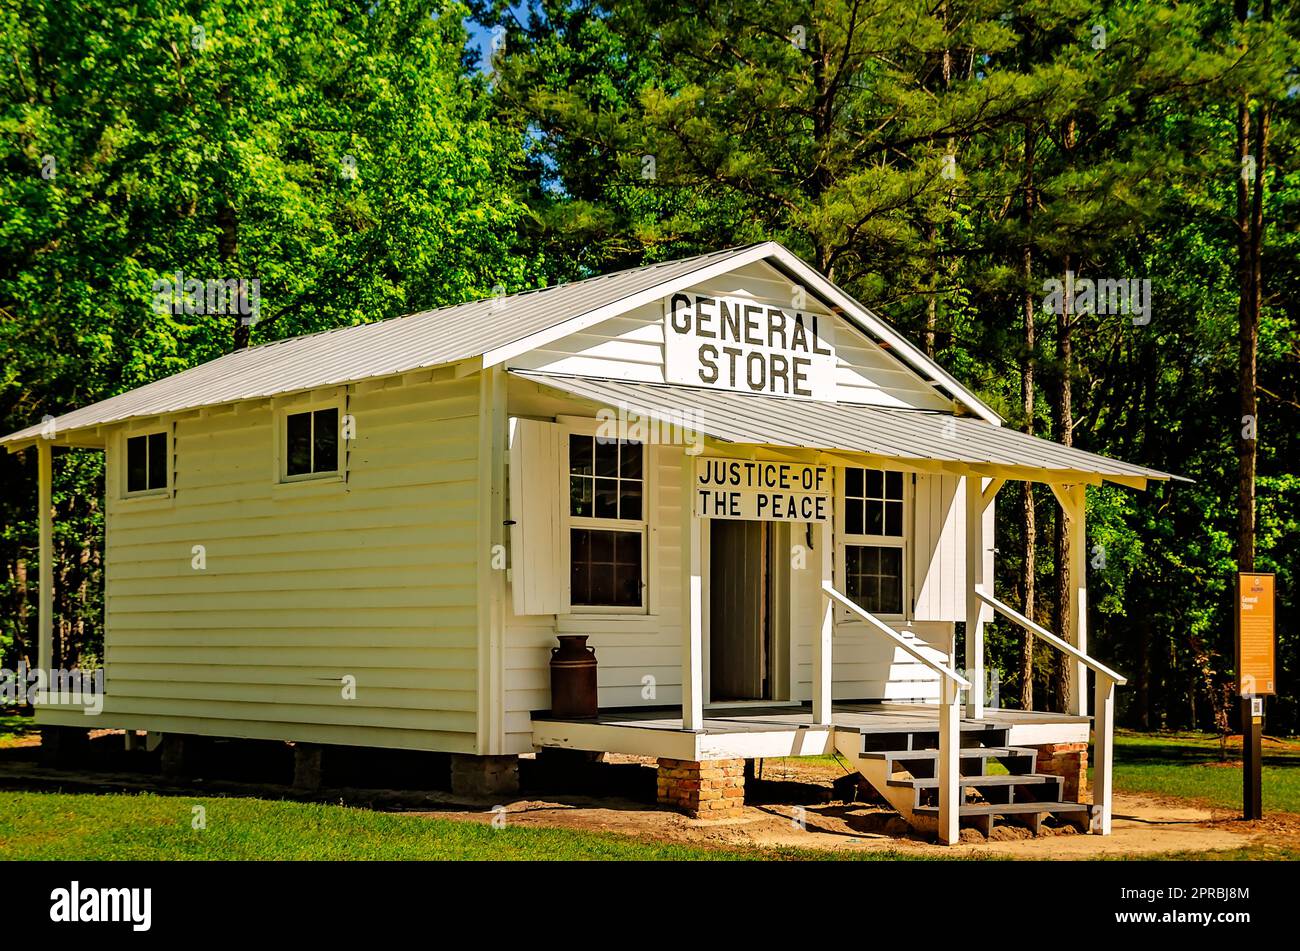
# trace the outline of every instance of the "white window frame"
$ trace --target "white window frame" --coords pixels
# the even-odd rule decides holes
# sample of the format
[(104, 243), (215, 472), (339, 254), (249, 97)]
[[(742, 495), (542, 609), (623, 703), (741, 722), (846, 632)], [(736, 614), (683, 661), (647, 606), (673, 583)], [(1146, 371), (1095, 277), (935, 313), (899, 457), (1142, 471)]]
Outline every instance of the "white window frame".
[[(170, 498), (172, 494), (176, 453), (174, 426), (170, 423), (161, 425), (154, 423), (125, 429), (119, 434), (118, 453), (120, 464), (120, 488), (119, 497), (123, 500)], [(146, 448), (148, 436), (159, 434), (165, 435), (167, 460), (165, 471), (166, 480), (164, 486), (135, 490), (129, 490), (129, 471), (128, 440), (132, 438), (146, 438)], [(148, 459), (146, 455), (146, 474), (148, 471)]]
[[(598, 436), (600, 427), (608, 425), (595, 419), (563, 417), (558, 420), (562, 425), (560, 436), (562, 443), (558, 476), (559, 486), (558, 495), (562, 518), (560, 545), (563, 570), (564, 615), (569, 618), (622, 616), (646, 616), (651, 614), (652, 587), (651, 583), (652, 527), (655, 493), (654, 444), (642, 442), (642, 516), (640, 520), (614, 519), (570, 515), (570, 468), (569, 447), (571, 435)], [(597, 605), (573, 604), (571, 585), (571, 529), (586, 529), (636, 532), (641, 535), (641, 604), (637, 606)]]
[[(325, 483), (346, 481), (350, 459), (350, 444), (343, 439), (348, 403), (346, 394), (323, 396), (309, 395), (277, 401), (275, 405), (274, 446), (273, 452), (274, 466), (274, 479), (277, 484), (290, 485), (305, 483)], [(334, 470), (304, 473), (292, 475), (288, 474), (287, 420), (289, 416), (337, 408), (337, 438), (338, 468)]]
[[(875, 615), (882, 620), (907, 622), (911, 619), (912, 606), (910, 602), (912, 529), (911, 512), (914, 498), (912, 480), (908, 471), (864, 466), (841, 466), (836, 473), (835, 515), (837, 530), (835, 573), (837, 587), (847, 596), (847, 547), (852, 546), (890, 547), (899, 548), (902, 568), (901, 587), (902, 612)], [(901, 473), (903, 486), (902, 507), (902, 535), (850, 534), (846, 528), (847, 468), (859, 468), (865, 471), (878, 468), (882, 472), (895, 471)], [(838, 620), (851, 621), (856, 617), (847, 609), (837, 605)]]

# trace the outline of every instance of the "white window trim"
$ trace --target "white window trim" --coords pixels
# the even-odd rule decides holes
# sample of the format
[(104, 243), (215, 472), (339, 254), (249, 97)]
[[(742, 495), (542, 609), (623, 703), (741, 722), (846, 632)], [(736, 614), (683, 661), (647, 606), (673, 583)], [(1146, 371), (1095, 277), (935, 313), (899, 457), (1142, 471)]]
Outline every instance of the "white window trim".
[[(289, 486), (307, 483), (345, 483), (348, 477), (350, 458), (350, 441), (344, 441), (343, 436), (349, 400), (346, 392), (327, 396), (310, 396), (278, 400), (274, 402), (273, 449), (273, 479), (276, 484)], [(315, 472), (292, 475), (287, 474), (287, 420), (289, 416), (332, 408), (338, 409), (337, 422), (338, 469), (324, 472)]]
[[(837, 526), (834, 571), (836, 587), (847, 595), (847, 546), (894, 547), (900, 549), (902, 564), (901, 591), (902, 613), (876, 614), (883, 621), (911, 622), (913, 608), (909, 598), (912, 569), (911, 561), (914, 491), (913, 482), (908, 472), (901, 470), (881, 470), (886, 471), (902, 471), (903, 493), (902, 535), (848, 534), (844, 529), (846, 521), (846, 468), (872, 469), (877, 467), (865, 466), (852, 467), (840, 466), (836, 471), (835, 517)], [(854, 622), (858, 620), (847, 608), (836, 606), (837, 620), (845, 622)]]
[[(563, 570), (563, 617), (574, 619), (616, 616), (634, 617), (651, 615), (654, 592), (652, 565), (655, 509), (655, 484), (654, 445), (643, 442), (642, 520), (632, 520), (574, 516), (570, 514), (570, 476), (569, 435), (585, 435), (596, 436), (603, 423), (593, 418), (559, 417), (561, 446), (559, 470), (557, 474), (559, 486), (558, 495), (562, 518), (560, 545)], [(571, 554), (570, 533), (572, 528), (617, 531), (633, 531), (641, 534), (641, 579), (642, 605), (633, 607), (572, 604), (571, 587)]]
[[(176, 454), (174, 424), (169, 422), (161, 425), (155, 422), (147, 425), (138, 424), (124, 428), (119, 434), (117, 445), (120, 484), (119, 499), (123, 501), (154, 499), (171, 499), (173, 495)], [(166, 481), (164, 486), (133, 491), (129, 489), (128, 439), (160, 434), (166, 435), (167, 451)]]

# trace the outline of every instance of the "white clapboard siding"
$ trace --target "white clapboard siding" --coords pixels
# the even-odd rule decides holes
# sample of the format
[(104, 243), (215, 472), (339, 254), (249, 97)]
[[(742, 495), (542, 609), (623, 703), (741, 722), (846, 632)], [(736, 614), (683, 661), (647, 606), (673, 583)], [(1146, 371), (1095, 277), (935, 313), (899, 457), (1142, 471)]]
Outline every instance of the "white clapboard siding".
[[(350, 393), (346, 408), (356, 421), (356, 437), (347, 447), (347, 480), (280, 485), (274, 476), (275, 425), (270, 405), (175, 420), (174, 498), (121, 500), (121, 459), (111, 447), (107, 459), (105, 702), (102, 724), (136, 729), (428, 750), (473, 751), (477, 724), (477, 594), (475, 569), (477, 381), (471, 378)], [(191, 567), (195, 545), (205, 547), (206, 569)], [(344, 699), (344, 678), (356, 678), (356, 699)]]
[(561, 560), (561, 501), (558, 490), (561, 454), (560, 427), (556, 423), (513, 417), (510, 421), (508, 518), (510, 522), (510, 581), (514, 614), (519, 615), (555, 615), (561, 608), (564, 578)]
[[(929, 701), (937, 698), (939, 686), (936, 674), (862, 622), (837, 616), (832, 641), (832, 697), (838, 700), (868, 700)], [(816, 566), (821, 562), (815, 552), (807, 559), (809, 567), (790, 571), (790, 633), (793, 657), (791, 699), (804, 701), (811, 700), (812, 654), (813, 638), (820, 624), (823, 595)], [(951, 622), (916, 621), (910, 626), (903, 622), (890, 622), (893, 628), (934, 659), (947, 661), (953, 630)]]
[[(510, 367), (641, 382), (664, 383), (663, 302), (659, 300), (509, 360)], [(935, 393), (932, 387), (853, 326), (829, 311), (818, 299), (806, 294), (802, 312), (817, 315), (820, 333), (837, 348), (835, 379), (837, 401), (897, 407), (951, 410), (951, 403)], [(782, 274), (766, 262), (758, 262), (691, 287), (687, 293), (749, 298), (767, 305), (788, 309), (794, 306), (796, 287)]]
[(550, 708), (549, 659), (558, 634), (587, 634), (598, 659), (598, 697), (601, 707), (680, 704), (680, 562), (678, 553), (681, 448), (673, 446), (651, 446), (647, 463), (656, 470), (650, 486), (654, 496), (648, 499), (648, 597), (651, 614), (519, 615), (508, 602), (505, 627), (504, 680), (506, 711), (506, 752), (524, 752), (532, 749), (529, 713)]

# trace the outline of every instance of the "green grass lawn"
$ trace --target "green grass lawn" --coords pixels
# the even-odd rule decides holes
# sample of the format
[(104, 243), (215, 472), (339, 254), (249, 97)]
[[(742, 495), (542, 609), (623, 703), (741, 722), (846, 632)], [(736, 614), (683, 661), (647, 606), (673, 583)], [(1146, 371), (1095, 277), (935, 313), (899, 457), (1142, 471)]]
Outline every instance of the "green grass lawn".
[[(1228, 764), (1222, 762), (1219, 737), (1200, 733), (1169, 733), (1147, 734), (1119, 731), (1116, 737), (1114, 775), (1116, 789), (1121, 792), (1152, 793), (1196, 800), (1220, 807), (1240, 807), (1242, 799), (1241, 741), (1229, 745), (1226, 753)], [(1264, 741), (1263, 794), (1265, 812), (1300, 812), (1300, 741)]]
[[(358, 808), (245, 798), (166, 797), (151, 795), (80, 795), (49, 793), (0, 793), (0, 859), (76, 859), (89, 857), (112, 860), (183, 859), (385, 859), (630, 859), (675, 860), (739, 856), (604, 835), (588, 835), (534, 828), (493, 828), (489, 825), (374, 812)], [(193, 829), (196, 805), (204, 809), (206, 828)]]
[[(892, 851), (835, 853), (790, 849), (739, 849), (682, 845), (596, 832), (514, 826), (497, 829), (485, 824), (348, 807), (237, 797), (231, 798), (109, 794), (101, 795), (0, 791), (0, 859), (261, 859), (662, 860), (827, 859), (889, 860), (919, 856)], [(1115, 777), (1118, 791), (1160, 794), (1230, 808), (1240, 805), (1241, 773), (1239, 765), (1221, 765), (1218, 737), (1192, 733), (1138, 734), (1124, 731), (1117, 735)], [(1265, 743), (1265, 812), (1300, 812), (1300, 742)], [(1300, 859), (1291, 846), (1254, 846), (1233, 852), (1177, 854), (1162, 858), (1249, 858)], [(0, 748), (25, 733), (31, 722), (20, 717), (0, 716)], [(206, 828), (194, 829), (194, 806), (205, 808)], [(1239, 760), (1240, 746), (1228, 748), (1228, 760)], [(833, 757), (803, 758), (831, 767)]]
[[(821, 851), (790, 849), (735, 849), (692, 847), (610, 834), (509, 825), (499, 829), (487, 824), (380, 812), (343, 806), (238, 798), (0, 792), (0, 860), (258, 860), (709, 860), (849, 858), (867, 861), (925, 857), (884, 852), (829, 856)], [(204, 808), (206, 828), (193, 829), (196, 805)]]

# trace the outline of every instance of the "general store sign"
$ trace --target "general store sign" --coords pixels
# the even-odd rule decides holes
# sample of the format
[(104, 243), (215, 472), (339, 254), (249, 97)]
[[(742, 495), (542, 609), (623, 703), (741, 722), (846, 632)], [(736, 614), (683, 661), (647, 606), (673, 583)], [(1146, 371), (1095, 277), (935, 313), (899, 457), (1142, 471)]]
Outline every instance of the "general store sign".
[(695, 462), (694, 512), (699, 517), (742, 520), (820, 522), (831, 518), (831, 482), (829, 468), (822, 466), (709, 457), (698, 457)]
[(1272, 695), (1276, 693), (1275, 650), (1275, 600), (1274, 575), (1270, 573), (1239, 573), (1237, 585), (1236, 640), (1239, 689), (1242, 696)]
[(827, 328), (819, 325), (819, 315), (767, 305), (749, 298), (723, 297), (678, 293), (666, 300), (664, 322), (666, 380), (671, 383), (717, 388), (765, 395), (792, 396), (834, 401), (835, 350), (823, 336)]

